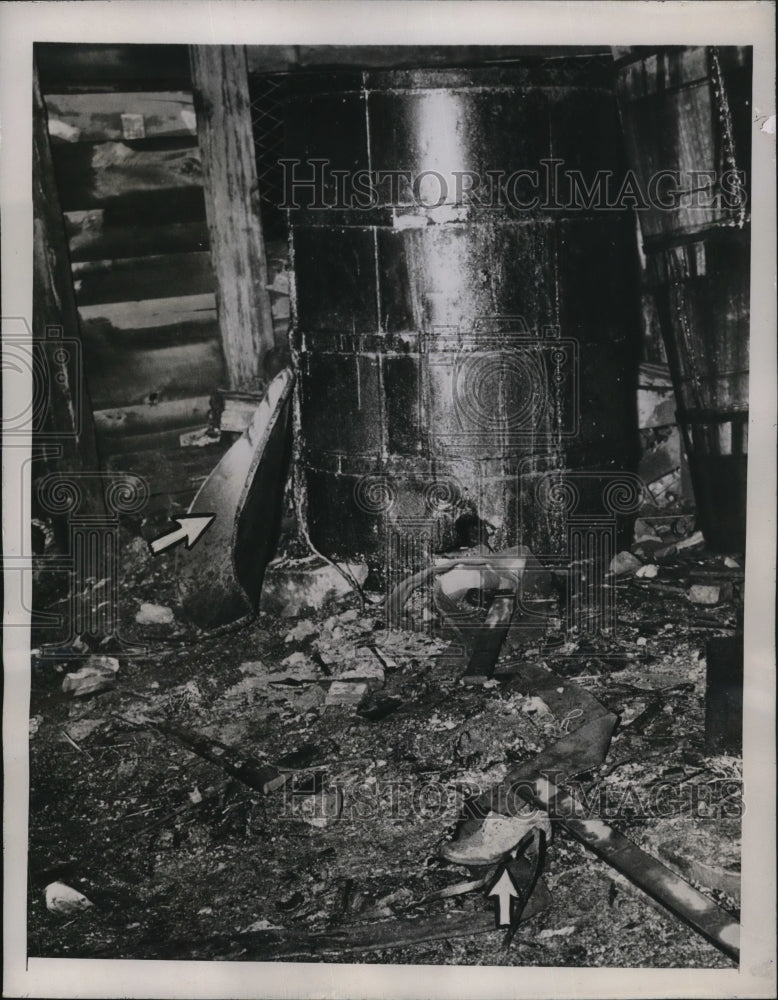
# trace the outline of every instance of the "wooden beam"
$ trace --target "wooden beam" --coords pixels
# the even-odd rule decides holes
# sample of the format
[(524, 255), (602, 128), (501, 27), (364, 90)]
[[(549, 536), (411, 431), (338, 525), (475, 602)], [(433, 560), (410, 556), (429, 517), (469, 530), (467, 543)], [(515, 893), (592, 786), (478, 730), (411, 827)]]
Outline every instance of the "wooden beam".
[[(80, 341), (79, 323), (64, 226), (53, 170), (45, 112), (36, 70), (34, 68), (33, 89), (33, 188), (34, 254), (33, 337), (41, 346), (47, 365), (44, 390), (48, 397), (43, 433), (55, 434), (60, 453), (54, 464), (58, 472), (96, 472), (99, 468), (93, 423), (82, 366), (79, 362), (83, 355), (81, 350), (61, 350), (64, 341)], [(104, 514), (104, 498), (98, 478), (79, 480), (82, 499), (79, 513)], [(55, 329), (61, 330), (61, 339), (48, 335)]]
[(207, 424), (210, 410), (210, 396), (202, 395), (182, 399), (165, 401), (161, 403), (109, 408), (95, 411), (94, 416), (96, 431), (101, 439), (112, 438), (129, 438), (137, 435), (188, 428)]
[(249, 97), (245, 48), (241, 46), (191, 46), (190, 54), (207, 217), (216, 283), (219, 320), (226, 365), (231, 388), (248, 389), (255, 387), (261, 375), (264, 355), (275, 345), (267, 280), (267, 268), (259, 204), (259, 195)]
[(138, 44), (111, 44), (36, 42), (34, 47), (43, 93), (63, 93), (68, 91), (165, 90), (188, 89), (190, 81), (186, 45)]
[(48, 94), (45, 99), (48, 116), (51, 143), (141, 140), (146, 138), (194, 136), (197, 132), (191, 94), (180, 91), (147, 93), (137, 92), (122, 93)]
[(203, 295), (214, 292), (214, 282), (209, 252), (176, 254), (160, 254), (120, 259), (108, 259), (72, 264), (79, 308), (88, 305)]
[[(108, 227), (101, 217), (94, 218), (94, 224), (90, 226), (83, 217), (80, 222), (76, 222), (73, 217), (78, 214), (84, 217), (87, 213), (71, 213), (70, 257), (72, 262), (138, 257), (150, 254), (161, 254), (208, 250), (208, 236), (205, 222), (190, 222), (148, 226), (136, 225)], [(96, 210), (95, 215), (103, 216), (102, 210)]]
[[(105, 335), (112, 335), (114, 340), (128, 346), (168, 346), (172, 343), (198, 342), (212, 337), (218, 339), (216, 320), (215, 297), (211, 292), (197, 295), (86, 305), (78, 308), (83, 330), (91, 324)], [(145, 337), (143, 331), (150, 331)]]
[(177, 344), (155, 348), (139, 348), (99, 336), (90, 326), (85, 332), (88, 337), (86, 367), (88, 380), (95, 409), (140, 405), (148, 401), (166, 401), (210, 394), (214, 389), (224, 385), (224, 367), (219, 343), (215, 340)]
[[(166, 202), (190, 191), (189, 202), (202, 200), (200, 154), (194, 139), (188, 137), (175, 139), (144, 139), (130, 146), (123, 142), (58, 144), (53, 150), (53, 160), (59, 187), (59, 197), (63, 208), (68, 212), (99, 207), (125, 197), (148, 198), (151, 207), (153, 199)], [(149, 222), (161, 221), (154, 206), (150, 209)], [(135, 211), (133, 222), (143, 221)]]
[(428, 45), (417, 46), (407, 45), (304, 45), (290, 46), (268, 45), (252, 45), (247, 48), (249, 71), (258, 74), (285, 72), (303, 69), (349, 68), (362, 69), (394, 69), (399, 68), (466, 67), (496, 64), (531, 58), (557, 58), (561, 56), (586, 58), (595, 55), (611, 55), (608, 46), (527, 46), (481, 45), (470, 46)]

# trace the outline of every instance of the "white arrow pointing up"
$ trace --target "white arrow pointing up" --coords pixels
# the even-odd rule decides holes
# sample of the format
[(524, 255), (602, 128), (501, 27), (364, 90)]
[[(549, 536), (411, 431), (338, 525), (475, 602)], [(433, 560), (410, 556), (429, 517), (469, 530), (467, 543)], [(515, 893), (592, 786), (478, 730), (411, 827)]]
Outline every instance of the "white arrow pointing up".
[(184, 541), (187, 549), (191, 549), (215, 518), (214, 514), (181, 517), (174, 521), (179, 527), (150, 541), (149, 545), (153, 554), (157, 555)]
[(488, 898), (494, 896), (498, 899), (497, 912), (497, 922), (498, 926), (508, 926), (511, 922), (511, 899), (520, 896), (511, 877), (506, 868), (503, 868), (503, 871), (491, 890), (488, 894)]

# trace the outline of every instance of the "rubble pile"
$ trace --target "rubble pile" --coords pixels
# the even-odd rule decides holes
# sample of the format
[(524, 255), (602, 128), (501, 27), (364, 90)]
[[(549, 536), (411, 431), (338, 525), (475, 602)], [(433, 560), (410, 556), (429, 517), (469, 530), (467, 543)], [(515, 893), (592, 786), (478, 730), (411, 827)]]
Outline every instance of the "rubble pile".
[[(106, 649), (89, 636), (65, 649), (40, 649), (34, 659), (31, 719), (30, 953), (51, 956), (557, 965), (730, 967), (733, 961), (548, 817), (526, 804), (513, 819), (492, 811), (474, 841), (462, 830), (469, 803), (496, 794), (526, 762), (585, 733), (587, 719), (612, 720), (601, 760), (574, 772), (568, 784), (590, 811), (737, 920), (739, 901), (740, 754), (737, 747), (713, 749), (705, 735), (706, 643), (738, 630), (744, 573), (739, 560), (709, 555), (691, 532), (672, 542), (640, 523), (631, 553), (618, 553), (602, 584), (615, 595), (616, 627), (582, 634), (566, 622), (562, 596), (553, 588), (541, 597), (543, 625), (510, 619), (489, 669), (467, 677), (476, 641), (489, 627), (489, 600), (470, 600), (466, 621), (441, 614), (433, 590), (407, 594), (402, 629), (387, 618), (384, 594), (337, 591), (319, 608), (292, 617), (264, 612), (252, 625), (212, 637), (181, 621), (174, 594), (143, 568), (143, 553), (134, 545), (122, 596), (122, 642)], [(521, 916), (501, 931), (496, 922), (500, 880), (509, 876), (521, 903)], [(718, 600), (699, 599), (716, 587)]]

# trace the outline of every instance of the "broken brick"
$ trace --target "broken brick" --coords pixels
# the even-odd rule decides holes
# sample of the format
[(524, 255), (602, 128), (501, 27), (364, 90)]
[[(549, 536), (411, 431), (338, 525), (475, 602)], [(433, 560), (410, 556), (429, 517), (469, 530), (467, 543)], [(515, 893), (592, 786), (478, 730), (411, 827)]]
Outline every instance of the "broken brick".
[(616, 554), (611, 561), (609, 568), (610, 572), (616, 575), (621, 575), (634, 574), (642, 565), (641, 561), (631, 553), (626, 551), (623, 551)]
[(368, 685), (363, 682), (333, 681), (330, 686), (325, 699), (325, 707), (340, 706), (355, 706), (359, 704), (366, 695), (368, 690)]
[(732, 589), (731, 584), (725, 583), (717, 584), (695, 584), (691, 586), (688, 592), (688, 597), (691, 602), (695, 604), (708, 605), (714, 605), (730, 599), (732, 595)]

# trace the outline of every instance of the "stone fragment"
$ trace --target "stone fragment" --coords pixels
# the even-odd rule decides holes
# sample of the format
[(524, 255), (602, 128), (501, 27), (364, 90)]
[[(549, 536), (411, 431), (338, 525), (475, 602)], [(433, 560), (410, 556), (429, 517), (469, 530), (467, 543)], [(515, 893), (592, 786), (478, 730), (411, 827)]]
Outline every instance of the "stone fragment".
[(640, 518), (635, 520), (633, 539), (635, 544), (647, 541), (661, 541), (660, 537), (648, 522)]
[(679, 551), (696, 547), (704, 543), (704, 538), (701, 531), (697, 531), (688, 537), (676, 543), (676, 549)]
[(691, 602), (695, 604), (706, 605), (715, 605), (730, 598), (732, 593), (731, 585), (726, 583), (719, 584), (695, 584), (691, 586), (688, 593), (688, 597)]
[(617, 576), (621, 575), (634, 574), (642, 565), (639, 559), (631, 553), (627, 551), (621, 551), (612, 558), (609, 568), (610, 572)]
[(175, 624), (175, 617), (173, 611), (168, 607), (151, 603), (142, 603), (135, 617), (136, 623), (145, 626), (171, 626)]
[(78, 671), (66, 675), (63, 681), (62, 688), (63, 693), (70, 694), (74, 697), (81, 697), (96, 693), (114, 686), (119, 668), (119, 662), (116, 658), (108, 656), (92, 655)]
[(45, 898), (47, 909), (51, 912), (65, 915), (80, 912), (94, 905), (86, 896), (64, 883), (58, 881), (48, 884), (45, 890)]
[(243, 674), (258, 676), (262, 676), (266, 673), (268, 669), (262, 660), (256, 661), (246, 661), (239, 666), (239, 671)]
[(83, 718), (68, 723), (64, 728), (62, 740), (66, 741), (65, 733), (74, 741), (79, 742), (89, 738), (92, 734), (104, 724), (105, 720), (101, 719)]
[(356, 650), (354, 658), (347, 662), (344, 669), (336, 670), (335, 675), (340, 681), (365, 681), (370, 689), (374, 690), (383, 686), (385, 681), (384, 668), (373, 652), (368, 647), (361, 647)]
[(244, 934), (269, 930), (279, 930), (281, 929), (279, 925), (271, 923), (266, 918), (260, 918), (238, 932)]
[(549, 940), (556, 937), (566, 937), (571, 935), (576, 932), (577, 928), (573, 925), (569, 925), (561, 928), (551, 929), (545, 929), (538, 932), (536, 936), (536, 940)]
[(297, 641), (301, 641), (317, 633), (317, 628), (315, 624), (308, 619), (302, 619), (285, 637), (284, 642), (288, 643)]
[(357, 706), (366, 695), (368, 690), (368, 685), (363, 682), (341, 681), (333, 681), (330, 686), (325, 699), (325, 707), (338, 706)]
[(242, 680), (226, 689), (223, 695), (223, 700), (234, 700), (245, 701), (250, 704), (260, 695), (266, 695), (268, 688), (268, 682), (266, 677), (254, 674), (248, 674), (242, 678)]
[(314, 684), (309, 687), (289, 694), (288, 699), (296, 712), (301, 713), (314, 710), (320, 708), (325, 702), (325, 694), (320, 686)]
[(297, 666), (307, 662), (307, 657), (302, 651), (295, 651), (284, 658), (281, 662), (281, 666), (287, 667), (288, 666)]

